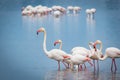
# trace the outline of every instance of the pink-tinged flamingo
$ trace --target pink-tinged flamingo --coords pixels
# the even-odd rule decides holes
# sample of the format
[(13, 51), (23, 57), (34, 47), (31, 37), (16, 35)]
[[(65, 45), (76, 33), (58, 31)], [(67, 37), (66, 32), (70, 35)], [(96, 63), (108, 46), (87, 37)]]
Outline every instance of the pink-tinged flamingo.
[[(108, 57), (112, 59), (111, 70), (113, 73), (113, 65), (115, 68), (115, 73), (117, 70), (117, 66), (116, 65), (115, 58), (120, 58), (120, 49), (114, 47), (110, 47), (106, 49), (105, 52), (104, 56), (102, 56), (102, 57), (98, 55), (99, 59), (100, 60), (104, 60)], [(96, 44), (99, 44), (97, 41), (95, 45), (94, 44), (95, 47), (94, 48), (96, 49)], [(102, 45), (102, 42), (101, 43)], [(102, 53), (102, 52), (101, 51), (101, 53)], [(99, 54), (99, 53), (98, 52), (98, 54)]]
[(70, 57), (71, 56), (67, 56), (69, 55), (65, 52), (59, 49), (53, 49), (49, 51), (46, 49), (46, 35), (47, 37), (46, 30), (43, 28), (41, 28), (37, 30), (37, 35), (41, 32), (45, 33), (44, 34), (43, 48), (44, 52), (47, 56), (47, 57), (55, 60), (58, 61), (58, 70), (60, 70), (60, 61), (64, 61), (64, 59), (66, 59)]
[[(90, 41), (89, 45), (92, 45), (94, 49), (92, 49), (92, 54), (90, 56), (91, 59), (93, 59), (94, 69), (95, 72), (96, 70), (96, 60), (97, 62), (97, 68), (99, 72), (99, 60), (98, 62), (99, 58), (98, 55), (102, 57), (103, 57), (102, 53), (101, 52), (102, 48), (102, 44), (100, 44), (101, 43), (101, 41), (100, 40), (96, 40), (96, 42), (95, 43), (91, 42)], [(100, 49), (97, 49), (95, 45), (98, 44), (99, 42), (100, 46)], [(89, 46), (90, 48), (92, 47), (90, 46)]]

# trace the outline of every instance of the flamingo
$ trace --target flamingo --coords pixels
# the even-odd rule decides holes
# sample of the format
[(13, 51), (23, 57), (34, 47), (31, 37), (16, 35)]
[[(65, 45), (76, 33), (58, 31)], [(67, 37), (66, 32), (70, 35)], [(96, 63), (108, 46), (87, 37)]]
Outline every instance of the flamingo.
[(67, 7), (68, 13), (74, 12), (73, 11), (74, 7), (73, 6), (69, 6)]
[[(102, 57), (98, 55), (99, 59), (100, 60), (104, 60), (109, 57), (110, 58), (112, 59), (111, 70), (112, 73), (113, 71), (113, 65), (115, 69), (115, 73), (117, 70), (117, 66), (116, 65), (115, 58), (120, 58), (120, 49), (119, 49), (115, 47), (110, 47), (106, 49), (105, 52), (104, 56), (102, 56)], [(101, 43), (95, 42), (96, 44), (93, 46), (97, 46), (95, 45), (98, 44), (102, 44), (102, 41)], [(94, 47), (95, 48), (96, 50), (96, 47)], [(102, 52), (101, 51), (101, 53), (102, 53)]]
[(58, 10), (56, 11), (54, 11), (53, 14), (55, 17), (59, 17), (61, 14), (62, 13)]
[[(100, 42), (101, 44), (101, 41), (100, 40), (96, 40), (96, 42), (95, 43), (91, 42), (90, 41), (89, 45), (92, 45), (94, 49), (92, 49), (92, 54), (90, 54), (90, 58), (93, 59), (94, 69), (95, 72), (96, 70), (96, 66), (95, 62), (97, 59), (97, 68), (99, 71), (99, 60), (98, 62), (99, 58), (98, 55), (102, 57), (103, 57), (102, 52), (101, 54), (102, 47), (102, 43), (101, 45)], [(99, 42), (100, 45), (100, 50), (98, 48), (97, 50), (95, 45), (98, 44)], [(89, 46), (90, 48), (92, 47), (90, 46)]]
[(94, 19), (94, 14), (96, 13), (96, 9), (94, 8), (90, 8), (92, 9), (86, 9), (86, 13), (88, 18), (93, 19)]
[[(74, 55), (78, 54), (83, 56), (90, 57), (88, 56), (89, 54), (89, 50), (83, 47), (75, 47), (70, 51), (72, 52), (72, 56), (70, 54), (68, 55), (72, 57), (73, 55)], [(60, 49), (62, 49), (62, 40), (56, 40), (54, 43), (54, 47), (56, 44), (60, 44), (59, 50)], [(68, 64), (68, 68), (71, 61), (70, 60), (66, 60), (64, 61)], [(92, 63), (90, 61), (89, 63), (92, 65)], [(86, 69), (86, 65), (84, 63), (84, 65)]]
[(91, 12), (91, 10), (90, 9), (86, 9), (86, 13), (88, 18), (90, 18)]
[(74, 12), (73, 13), (75, 14), (79, 12), (81, 9), (80, 7), (76, 6), (73, 8)]
[(94, 14), (96, 13), (96, 9), (95, 8), (91, 8), (91, 11), (92, 15), (91, 16), (93, 20), (94, 18)]
[(37, 30), (37, 35), (41, 32), (45, 33), (44, 34), (43, 48), (44, 52), (48, 58), (56, 60), (58, 63), (58, 70), (60, 70), (60, 62), (64, 60), (65, 59), (69, 58), (70, 56), (67, 55), (67, 53), (59, 49), (53, 49), (49, 51), (47, 50), (46, 45), (46, 35), (47, 37), (46, 31), (42, 26), (41, 28)]
[[(56, 44), (60, 44), (60, 45), (59, 49), (62, 50), (62, 40), (57, 40), (54, 42), (54, 46), (56, 46)], [(65, 59), (67, 60), (64, 60), (64, 62), (67, 63), (68, 67), (69, 68), (71, 61), (69, 59)], [(71, 54), (67, 54), (71, 57), (73, 56)], [(67, 66), (65, 64), (63, 65)]]

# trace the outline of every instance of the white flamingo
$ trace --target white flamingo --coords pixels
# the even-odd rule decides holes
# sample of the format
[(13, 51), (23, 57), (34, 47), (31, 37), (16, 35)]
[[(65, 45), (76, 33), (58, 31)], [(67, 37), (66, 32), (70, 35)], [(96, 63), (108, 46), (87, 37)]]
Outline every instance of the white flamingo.
[[(114, 47), (110, 47), (106, 49), (105, 52), (104, 56), (102, 56), (102, 57), (98, 55), (99, 59), (100, 60), (104, 60), (108, 57), (112, 59), (111, 70), (113, 73), (113, 64), (115, 68), (115, 73), (117, 70), (117, 66), (116, 65), (115, 58), (120, 58), (120, 49)], [(98, 43), (95, 44), (96, 47), (96, 44), (100, 44)], [(97, 48), (95, 47), (94, 47), (95, 49)], [(102, 45), (102, 42), (101, 43)], [(101, 53), (102, 53), (102, 52), (101, 51)], [(99, 54), (99, 53), (98, 52), (98, 54)]]
[(96, 9), (94, 8), (90, 8), (92, 9), (86, 9), (87, 18), (90, 19), (94, 19), (94, 14), (96, 13)]
[(59, 49), (53, 49), (49, 51), (46, 49), (46, 35), (47, 37), (46, 30), (43, 28), (41, 28), (37, 30), (37, 34), (38, 36), (39, 32), (43, 32), (44, 34), (43, 48), (44, 52), (47, 56), (47, 57), (55, 60), (58, 61), (58, 70), (60, 70), (60, 61), (63, 61), (65, 59), (69, 58), (69, 57), (66, 52), (63, 51)]
[(74, 8), (73, 6), (68, 6), (67, 9), (67, 13), (69, 13), (73, 12)]
[(56, 11), (54, 11), (53, 14), (55, 17), (59, 17), (61, 14), (62, 13), (58, 10)]
[(74, 14), (78, 13), (81, 9), (80, 7), (76, 6), (74, 7), (73, 8), (73, 12)]
[(90, 18), (91, 16), (91, 10), (90, 9), (86, 9), (87, 18)]
[(93, 20), (94, 18), (94, 14), (96, 13), (96, 9), (95, 8), (91, 8), (91, 11), (92, 15), (91, 16)]

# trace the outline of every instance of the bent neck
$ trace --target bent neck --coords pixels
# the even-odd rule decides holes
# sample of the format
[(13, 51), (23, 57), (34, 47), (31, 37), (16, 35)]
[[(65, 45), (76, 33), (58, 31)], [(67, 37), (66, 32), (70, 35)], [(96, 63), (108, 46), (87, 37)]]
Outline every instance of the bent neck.
[(100, 51), (102, 51), (102, 43), (100, 43)]
[(59, 49), (62, 50), (62, 42), (60, 42), (60, 46)]
[(48, 55), (48, 52), (46, 48), (46, 38), (47, 34), (46, 36), (46, 31), (44, 31), (44, 38), (43, 45), (43, 49), (46, 55)]

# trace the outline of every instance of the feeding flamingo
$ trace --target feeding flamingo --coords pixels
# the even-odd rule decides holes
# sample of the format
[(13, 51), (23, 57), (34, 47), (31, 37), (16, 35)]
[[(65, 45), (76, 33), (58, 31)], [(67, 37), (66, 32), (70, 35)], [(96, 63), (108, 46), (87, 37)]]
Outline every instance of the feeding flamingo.
[(63, 61), (65, 59), (69, 58), (69, 57), (66, 52), (63, 51), (59, 49), (53, 49), (49, 51), (47, 50), (46, 45), (46, 35), (47, 37), (46, 30), (43, 28), (41, 28), (37, 30), (37, 35), (41, 32), (45, 33), (44, 34), (43, 48), (44, 52), (47, 56), (47, 57), (55, 60), (58, 61), (58, 70), (60, 70), (60, 61)]
[[(115, 68), (115, 73), (117, 70), (117, 66), (116, 65), (115, 58), (120, 58), (120, 49), (114, 47), (110, 47), (106, 49), (105, 52), (104, 56), (102, 57), (98, 55), (99, 59), (100, 60), (104, 60), (108, 57), (112, 59), (111, 70), (113, 73), (113, 65)], [(97, 43), (93, 46), (97, 46), (95, 45), (98, 44), (98, 42), (95, 42)], [(102, 43), (103, 42), (99, 43), (102, 44)], [(97, 48), (95, 47), (94, 47), (95, 49)], [(102, 53), (102, 52), (101, 51), (101, 53)]]

